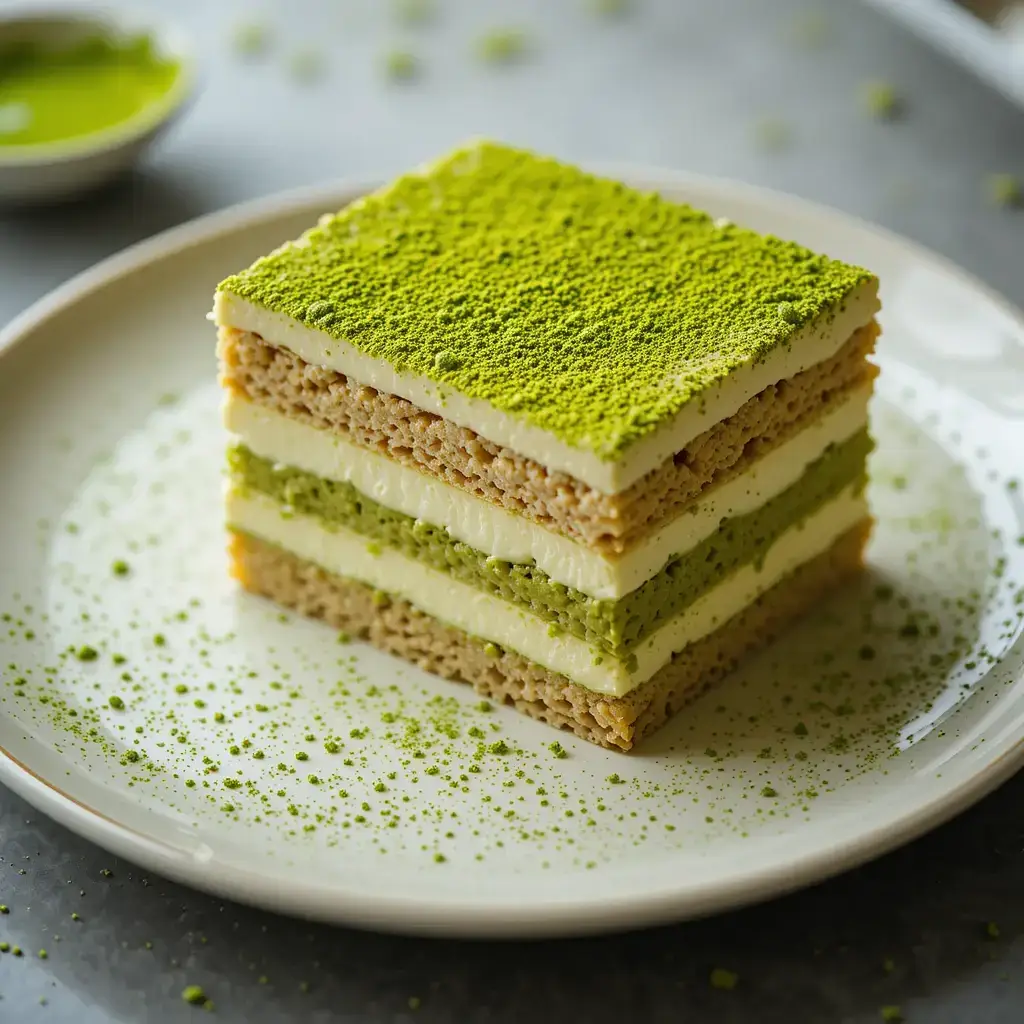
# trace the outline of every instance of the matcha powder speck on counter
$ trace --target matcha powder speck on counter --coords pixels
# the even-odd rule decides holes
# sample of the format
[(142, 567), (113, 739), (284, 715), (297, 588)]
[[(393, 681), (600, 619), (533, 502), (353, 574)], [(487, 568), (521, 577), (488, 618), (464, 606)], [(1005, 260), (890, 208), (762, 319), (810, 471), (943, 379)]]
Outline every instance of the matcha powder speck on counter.
[(734, 972), (724, 968), (719, 967), (712, 970), (709, 977), (711, 987), (721, 990), (733, 990), (737, 985), (740, 977)]
[(197, 985), (189, 985), (181, 993), (182, 1000), (190, 1005), (208, 1007), (212, 1005), (203, 988)]

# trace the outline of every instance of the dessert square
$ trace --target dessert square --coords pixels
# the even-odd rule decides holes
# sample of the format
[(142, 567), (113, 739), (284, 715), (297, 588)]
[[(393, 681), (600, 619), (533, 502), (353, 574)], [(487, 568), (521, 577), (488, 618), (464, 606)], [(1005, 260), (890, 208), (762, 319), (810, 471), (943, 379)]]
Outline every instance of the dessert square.
[(870, 272), (519, 149), (476, 142), (357, 201), (218, 286), (214, 308), (227, 427), (232, 433), (227, 511), (233, 572), (245, 588), (324, 620), (428, 669), (608, 747), (626, 750), (859, 567), (871, 520), (866, 502), (867, 410), (875, 375), (877, 280)]

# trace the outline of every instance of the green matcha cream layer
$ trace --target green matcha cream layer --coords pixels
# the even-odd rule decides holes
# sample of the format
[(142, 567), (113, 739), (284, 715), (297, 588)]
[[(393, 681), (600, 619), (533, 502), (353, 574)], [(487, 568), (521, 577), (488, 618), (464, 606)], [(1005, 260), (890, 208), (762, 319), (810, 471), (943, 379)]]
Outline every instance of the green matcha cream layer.
[(540, 618), (621, 659), (666, 620), (679, 613), (738, 568), (762, 558), (780, 534), (793, 527), (851, 485), (863, 486), (866, 460), (872, 445), (866, 430), (831, 448), (808, 468), (798, 482), (754, 512), (724, 521), (718, 531), (684, 554), (671, 560), (652, 578), (621, 600), (597, 600), (553, 581), (535, 566), (503, 562), (452, 538), (442, 526), (414, 519), (382, 506), (347, 483), (328, 480), (257, 456), (240, 444), (228, 452), (232, 479), (240, 493), (255, 492), (280, 504), (283, 515), (298, 514), (315, 518), (326, 530), (343, 528), (364, 536), (369, 544), (385, 545), (458, 580), (527, 608)]

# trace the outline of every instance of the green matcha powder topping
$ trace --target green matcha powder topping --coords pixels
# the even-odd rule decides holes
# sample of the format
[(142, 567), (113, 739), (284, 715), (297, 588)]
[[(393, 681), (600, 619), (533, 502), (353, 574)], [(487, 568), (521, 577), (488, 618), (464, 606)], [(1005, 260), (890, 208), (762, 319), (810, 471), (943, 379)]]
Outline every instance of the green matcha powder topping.
[(703, 212), (529, 153), (487, 142), (474, 144), (355, 203), (220, 285), (219, 289), (295, 319), (388, 364), (401, 373), (424, 377), (550, 432), (563, 442), (613, 461), (738, 367), (785, 345), (802, 326), (839, 308), (852, 289), (873, 279), (869, 272), (815, 254), (802, 246), (714, 220)]

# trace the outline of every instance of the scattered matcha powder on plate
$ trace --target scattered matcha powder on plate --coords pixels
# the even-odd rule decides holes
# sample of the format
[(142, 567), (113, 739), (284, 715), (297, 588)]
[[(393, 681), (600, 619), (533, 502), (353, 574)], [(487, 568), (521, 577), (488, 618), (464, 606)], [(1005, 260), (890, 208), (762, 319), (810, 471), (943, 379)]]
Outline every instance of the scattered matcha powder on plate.
[(793, 140), (793, 133), (788, 123), (779, 118), (770, 116), (759, 119), (755, 126), (755, 140), (760, 148), (767, 150), (776, 151), (788, 148)]
[(120, 559), (113, 562), (111, 569), (113, 574), (120, 577), (127, 576), (130, 571), (130, 565), (125, 561)]
[(414, 55), (408, 51), (394, 50), (385, 55), (385, 69), (388, 77), (398, 80), (407, 80), (416, 76), (418, 69), (418, 63)]
[(905, 1019), (899, 1006), (893, 1005), (881, 1006), (880, 1013), (881, 1019), (888, 1024), (899, 1024)]
[(288, 62), (289, 73), (294, 80), (304, 83), (311, 83), (321, 78), (326, 70), (326, 63), (321, 53), (315, 49), (306, 48), (298, 50), (291, 55)]
[(524, 54), (526, 47), (526, 38), (524, 33), (517, 29), (495, 29), (485, 34), (479, 41), (477, 45), (478, 55), (486, 62), (492, 64), (509, 63), (519, 58)]
[(862, 103), (867, 113), (872, 117), (879, 120), (894, 120), (902, 114), (904, 107), (903, 101), (892, 84), (883, 81), (871, 80), (862, 84), (860, 91)]
[(435, 6), (433, 0), (395, 0), (395, 15), (402, 21), (408, 24), (415, 25), (422, 24), (432, 19), (435, 14)]
[(621, 15), (627, 12), (631, 5), (629, 0), (589, 0), (587, 6), (594, 13), (603, 16), (616, 16)]
[(270, 49), (271, 35), (267, 26), (261, 23), (251, 22), (238, 25), (234, 30), (232, 38), (232, 43), (234, 51), (244, 57), (254, 57), (263, 55)]
[(828, 43), (831, 37), (831, 27), (826, 15), (820, 11), (805, 11), (798, 14), (793, 20), (791, 27), (792, 40), (798, 45), (807, 49), (819, 49)]

